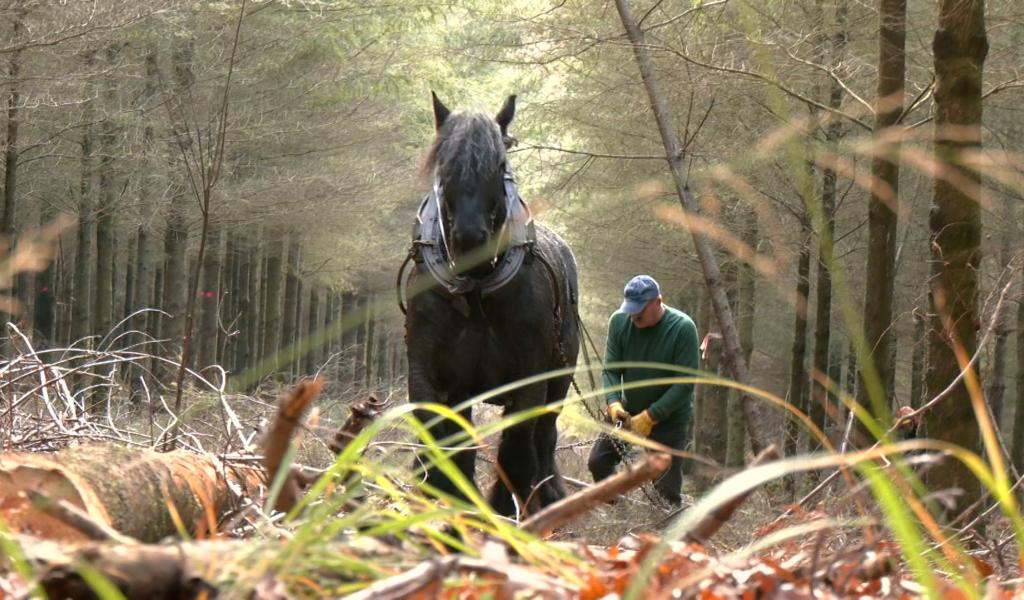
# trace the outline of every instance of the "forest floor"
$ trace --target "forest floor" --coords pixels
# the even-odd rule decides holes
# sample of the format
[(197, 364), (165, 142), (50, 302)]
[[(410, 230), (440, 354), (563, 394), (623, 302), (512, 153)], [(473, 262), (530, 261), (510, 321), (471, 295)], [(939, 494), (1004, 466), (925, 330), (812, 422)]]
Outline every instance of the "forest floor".
[[(537, 576), (527, 583), (505, 571), (506, 586), (516, 585), (538, 597), (597, 597), (625, 592), (646, 567), (646, 558), (663, 551), (653, 572), (641, 575), (648, 581), (642, 597), (764, 598), (859, 597), (914, 597), (930, 591), (910, 572), (878, 509), (869, 504), (867, 518), (876, 526), (869, 536), (846, 483), (837, 483), (815, 499), (813, 506), (794, 507), (781, 481), (774, 481), (756, 489), (709, 540), (700, 543), (664, 539), (664, 533), (681, 515), (662, 502), (649, 484), (628, 493), (615, 502), (597, 506), (557, 529), (549, 540), (585, 562), (574, 563), (575, 577), (537, 564), (521, 564)], [(992, 515), (983, 524), (965, 533), (972, 543), (973, 570), (987, 578), (986, 595), (1009, 598), (1020, 588), (1016, 541), (1006, 520)], [(471, 572), (476, 566), (450, 561), (438, 572), (438, 556), (419, 552), (403, 555), (405, 567), (392, 572), (392, 578), (418, 576), (404, 588), (387, 588), (389, 577), (373, 586), (386, 597), (412, 597), (438, 586), (450, 597), (487, 597), (494, 589), (489, 575), (479, 570), (476, 582), (458, 577), (460, 569)], [(327, 387), (296, 441), (295, 462), (318, 468), (328, 467), (335, 457), (328, 447), (329, 436), (346, 417), (351, 400), (367, 393)], [(201, 448), (222, 455), (239, 444), (225, 433), (221, 409), (208, 395), (189, 398), (188, 432)], [(556, 453), (560, 471), (570, 480), (569, 493), (589, 485), (586, 461), (592, 439), (563, 431)], [(278, 389), (246, 397), (236, 395), (236, 419), (251, 431), (265, 429)], [(136, 409), (120, 411), (109, 419), (110, 426), (125, 432), (155, 431), (166, 425), (166, 418)], [(408, 455), (393, 451), (407, 441), (397, 429), (384, 429), (365, 452), (392, 464), (408, 463)], [(489, 438), (478, 456), (478, 484), (483, 491), (491, 485), (497, 438)], [(109, 430), (101, 427), (64, 438), (48, 446), (110, 440)], [(684, 511), (700, 502), (702, 495), (693, 477), (684, 478)], [(0, 576), (0, 598), (17, 597), (16, 575)], [(47, 432), (41, 426), (38, 437), (23, 435), (24, 450), (36, 450)], [(955, 591), (949, 578), (938, 578), (931, 593), (947, 595)], [(289, 598), (251, 591), (232, 590), (223, 597)], [(377, 392), (396, 403), (401, 402), (401, 389)], [(480, 548), (490, 547), (488, 539), (477, 538)], [(644, 454), (637, 449), (630, 460), (640, 460)], [(787, 509), (794, 509), (791, 517), (778, 519)], [(432, 564), (428, 576), (416, 571)], [(857, 492), (870, 501), (870, 495), (863, 488)], [(517, 559), (505, 556), (502, 560), (518, 565)], [(420, 590), (415, 593), (397, 593), (402, 589)], [(487, 406), (482, 417), (497, 410)], [(40, 412), (31, 418), (39, 425)]]

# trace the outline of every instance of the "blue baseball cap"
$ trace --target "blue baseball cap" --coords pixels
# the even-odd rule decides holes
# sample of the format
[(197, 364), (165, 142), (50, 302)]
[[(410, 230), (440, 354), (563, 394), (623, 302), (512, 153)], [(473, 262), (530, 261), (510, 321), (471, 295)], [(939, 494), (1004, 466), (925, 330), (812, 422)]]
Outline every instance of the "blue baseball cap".
[(635, 315), (644, 309), (648, 302), (656, 298), (660, 295), (660, 289), (656, 280), (648, 275), (639, 275), (632, 278), (626, 285), (624, 289), (624, 301), (619, 309), (625, 313), (631, 315)]

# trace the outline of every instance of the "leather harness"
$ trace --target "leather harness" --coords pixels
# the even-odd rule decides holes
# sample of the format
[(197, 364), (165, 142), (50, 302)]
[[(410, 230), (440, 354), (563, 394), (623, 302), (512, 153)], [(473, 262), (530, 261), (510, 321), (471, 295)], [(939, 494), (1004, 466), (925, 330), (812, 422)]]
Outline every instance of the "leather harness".
[(397, 280), (398, 303), (402, 313), (406, 314), (405, 292), (410, 274), (406, 277), (406, 268), (411, 260), (423, 266), (449, 295), (459, 297), (476, 290), (483, 296), (494, 293), (514, 278), (523, 264), (527, 264), (533, 260), (536, 238), (536, 232), (533, 218), (529, 208), (518, 193), (513, 175), (506, 169), (503, 179), (506, 202), (506, 215), (503, 226), (497, 234), (496, 254), (491, 260), (492, 269), (485, 277), (477, 278), (457, 273), (448, 244), (448, 236), (441, 210), (442, 187), (436, 178), (431, 191), (423, 199), (415, 219), (410, 250), (399, 271)]

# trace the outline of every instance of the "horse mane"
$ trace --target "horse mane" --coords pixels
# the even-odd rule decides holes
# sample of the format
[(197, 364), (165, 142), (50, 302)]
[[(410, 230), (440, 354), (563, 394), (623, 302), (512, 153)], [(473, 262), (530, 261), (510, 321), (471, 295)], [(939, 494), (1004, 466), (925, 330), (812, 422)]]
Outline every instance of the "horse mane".
[(504, 142), (499, 127), (492, 117), (480, 111), (462, 111), (448, 115), (428, 151), (422, 170), (423, 177), (430, 177), (436, 172), (442, 179), (442, 185), (464, 187), (476, 181), (487, 180), (501, 175), (506, 155)]

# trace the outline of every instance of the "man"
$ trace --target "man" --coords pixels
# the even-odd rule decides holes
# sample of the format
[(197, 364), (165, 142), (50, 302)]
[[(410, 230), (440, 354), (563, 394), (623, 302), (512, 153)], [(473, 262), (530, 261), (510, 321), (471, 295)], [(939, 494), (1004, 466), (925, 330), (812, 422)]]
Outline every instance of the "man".
[[(610, 318), (606, 348), (606, 365), (619, 362), (646, 362), (676, 365), (696, 370), (699, 365), (698, 334), (693, 320), (683, 312), (663, 303), (658, 283), (649, 275), (638, 275), (625, 284), (623, 305)], [(620, 424), (638, 434), (669, 447), (681, 450), (685, 445), (687, 428), (691, 418), (694, 393), (694, 384), (657, 385), (610, 391), (606, 397), (608, 414), (613, 424)], [(588, 466), (596, 482), (611, 475), (622, 458), (622, 443), (603, 433), (594, 445), (588, 460)], [(656, 378), (685, 377), (686, 373), (653, 368), (610, 368), (606, 366), (602, 383), (608, 388)], [(675, 507), (681, 504), (682, 458), (674, 456), (670, 467), (655, 484), (659, 494)]]

